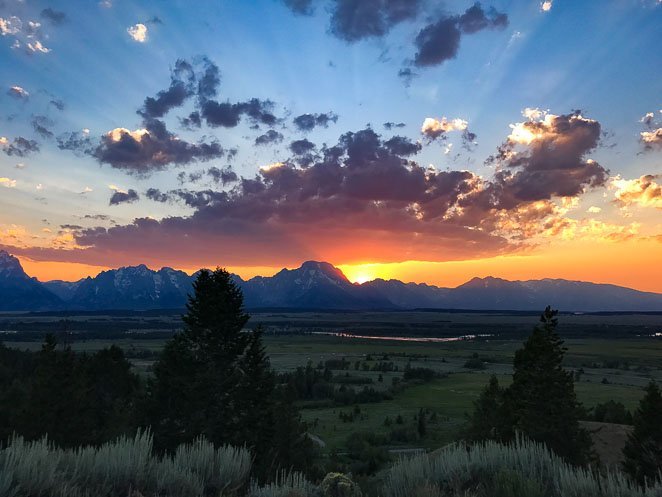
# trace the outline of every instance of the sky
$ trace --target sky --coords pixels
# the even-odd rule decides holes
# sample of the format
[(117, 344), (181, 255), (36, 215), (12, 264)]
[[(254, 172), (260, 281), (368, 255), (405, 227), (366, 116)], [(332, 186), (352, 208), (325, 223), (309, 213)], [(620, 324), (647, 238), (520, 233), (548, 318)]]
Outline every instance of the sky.
[(440, 2), (428, 0), (310, 0), (184, 1), (70, 0), (66, 1), (0, 0), (0, 247), (19, 257), (27, 272), (41, 280), (76, 280), (107, 268), (144, 263), (153, 268), (168, 266), (192, 272), (199, 268), (221, 266), (247, 277), (299, 266), (304, 260), (324, 260), (340, 267), (352, 281), (360, 282), (379, 277), (454, 287), (477, 275), (517, 279), (562, 278), (615, 284), (662, 293), (662, 13), (662, 0)]

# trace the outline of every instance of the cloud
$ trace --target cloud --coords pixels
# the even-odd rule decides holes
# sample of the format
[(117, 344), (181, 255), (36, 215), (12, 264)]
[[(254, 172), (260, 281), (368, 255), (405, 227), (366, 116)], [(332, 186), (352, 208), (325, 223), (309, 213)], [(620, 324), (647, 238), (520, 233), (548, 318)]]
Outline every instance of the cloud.
[(238, 103), (222, 102), (220, 103), (213, 100), (206, 100), (201, 105), (201, 115), (209, 126), (214, 127), (236, 127), (243, 116), (248, 116), (254, 123), (272, 126), (276, 124), (278, 120), (272, 112), (274, 105), (271, 101), (254, 98), (247, 101)]
[(553, 1), (551, 0), (546, 0), (540, 3), (540, 10), (544, 12), (548, 12), (551, 10), (553, 5)]
[(302, 139), (300, 140), (295, 140), (290, 143), (289, 148), (292, 152), (294, 154), (298, 156), (302, 156), (307, 154), (311, 152), (316, 148), (315, 144), (306, 139)]
[(413, 19), (418, 15), (422, 2), (418, 0), (334, 0), (331, 5), (331, 11), (330, 30), (332, 34), (340, 39), (352, 43), (367, 38), (374, 37), (379, 38), (385, 35), (396, 25), (404, 21)]
[(615, 189), (615, 202), (622, 207), (628, 207), (633, 205), (637, 205), (643, 207), (653, 207), (657, 209), (662, 209), (662, 184), (659, 184), (655, 181), (662, 179), (662, 175), (644, 175), (637, 179), (627, 180), (617, 177), (612, 180), (612, 185)]
[(4, 36), (13, 35), (20, 33), (23, 25), (21, 19), (15, 16), (11, 16), (7, 18), (0, 17), (0, 35)]
[[(494, 175), (488, 179), (466, 170), (438, 170), (433, 167), (423, 167), (411, 159), (420, 145), (402, 136), (384, 138), (370, 128), (342, 134), (334, 146), (305, 146), (302, 152), (317, 151), (304, 166), (288, 159), (262, 167), (254, 178), (239, 178), (230, 190), (206, 189), (147, 190), (146, 197), (161, 202), (183, 202), (194, 210), (191, 215), (167, 217), (161, 220), (138, 218), (128, 225), (90, 228), (74, 233), (77, 252), (49, 252), (47, 257), (83, 261), (102, 258), (108, 264), (156, 260), (186, 266), (210, 264), (216, 261), (221, 245), (226, 265), (289, 264), (313, 257), (348, 262), (377, 257), (378, 261), (426, 260), (437, 261), (493, 256), (525, 250), (548, 237), (587, 237), (598, 240), (621, 239), (636, 236), (638, 226), (616, 226), (592, 220), (569, 219), (567, 212), (577, 205), (577, 197), (590, 188), (604, 186), (608, 176), (603, 167), (588, 157), (600, 140), (600, 123), (575, 112), (558, 116), (547, 112), (512, 125), (511, 132), (489, 163), (494, 166)], [(221, 178), (221, 169), (212, 173)], [(197, 250), (188, 250), (193, 242)]]
[(207, 170), (207, 174), (217, 183), (224, 185), (238, 181), (238, 177), (236, 173), (232, 170), (230, 166), (225, 167), (227, 168), (221, 169), (216, 167), (212, 167)]
[(282, 134), (273, 130), (268, 130), (267, 132), (259, 136), (255, 140), (255, 145), (269, 145), (278, 143), (282, 142), (283, 138), (284, 138)]
[(646, 150), (658, 149), (662, 148), (662, 128), (657, 128), (656, 130), (650, 131), (645, 131), (640, 133), (640, 138)]
[(29, 97), (30, 93), (20, 86), (15, 85), (15, 86), (10, 87), (8, 91), (7, 92), (8, 95), (14, 98), (21, 100), (27, 100)]
[(16, 137), (11, 143), (6, 139), (0, 141), (3, 150), (7, 155), (12, 156), (25, 157), (40, 150), (39, 144), (36, 141), (27, 139), (23, 137)]
[(338, 116), (332, 112), (316, 114), (302, 114), (293, 119), (293, 123), (299, 131), (307, 132), (311, 131), (316, 127), (322, 127), (327, 128), (330, 122), (337, 123)]
[(110, 206), (117, 205), (125, 203), (133, 203), (139, 200), (139, 195), (135, 190), (131, 189), (124, 191), (111, 186), (114, 191), (110, 198), (109, 203)]
[(587, 210), (587, 212), (592, 213), (600, 213), (602, 210), (602, 208), (595, 206), (590, 206)]
[(66, 21), (66, 17), (67, 17), (65, 13), (61, 11), (57, 11), (49, 7), (42, 10), (40, 16), (55, 25), (59, 25)]
[(424, 121), (421, 128), (421, 132), (428, 140), (432, 141), (445, 136), (448, 132), (455, 131), (463, 131), (467, 130), (468, 122), (465, 120), (458, 118), (448, 120), (445, 116), (440, 119), (427, 117)]
[(137, 113), (147, 119), (156, 118), (160, 118), (167, 114), (171, 109), (182, 106), (186, 100), (194, 94), (195, 73), (191, 64), (182, 59), (178, 59), (174, 67), (171, 71), (171, 82), (168, 89), (159, 91), (155, 97), (147, 97), (142, 107)]
[(586, 189), (605, 185), (609, 174), (600, 164), (593, 160), (584, 157), (599, 145), (601, 127), (598, 121), (583, 117), (579, 110), (569, 114), (559, 116), (545, 112), (526, 121), (511, 125), (511, 133), (494, 158), (498, 169), (493, 193), (498, 193), (500, 198), (499, 202), (505, 206), (512, 205), (522, 201), (531, 201), (548, 199), (554, 196), (569, 197), (581, 194)]
[(127, 28), (127, 32), (132, 39), (137, 42), (142, 43), (146, 42), (148, 38), (148, 29), (146, 25), (141, 23), (138, 23), (134, 25)]
[(288, 7), (292, 12), (298, 15), (309, 16), (314, 13), (313, 4), (313, 0), (283, 0), (284, 5)]
[(64, 102), (60, 99), (52, 98), (49, 102), (49, 104), (56, 108), (57, 110), (62, 111), (64, 110), (65, 106)]
[(51, 49), (44, 46), (39, 40), (35, 40), (34, 42), (28, 42), (26, 45), (27, 52), (31, 54), (32, 53), (47, 53), (51, 52)]
[(42, 115), (33, 115), (31, 120), (31, 124), (35, 132), (43, 138), (48, 139), (53, 137), (54, 135), (50, 128), (53, 128), (54, 123), (51, 119), (46, 116)]
[(125, 128), (114, 128), (101, 137), (100, 143), (94, 150), (92, 154), (98, 161), (137, 175), (146, 175), (155, 170), (165, 169), (170, 164), (186, 164), (196, 161), (206, 161), (223, 156), (224, 150), (217, 141), (192, 143), (181, 139), (167, 130), (164, 123), (158, 120), (152, 120), (146, 123), (146, 127), (132, 131)]
[(405, 87), (409, 87), (414, 79), (419, 75), (410, 68), (403, 68), (398, 71), (398, 77), (401, 78)]
[(455, 58), (458, 52), (462, 34), (472, 34), (485, 29), (504, 29), (508, 24), (508, 18), (506, 14), (500, 13), (491, 7), (486, 13), (478, 2), (459, 16), (445, 16), (423, 28), (416, 37), (415, 43), (418, 50), (414, 58), (414, 65), (422, 67), (439, 65), (447, 60)]
[(7, 188), (15, 188), (17, 183), (16, 180), (11, 179), (6, 177), (0, 177), (0, 186)]
[(387, 130), (391, 130), (395, 128), (402, 128), (406, 126), (405, 123), (401, 122), (396, 123), (394, 122), (387, 122), (383, 124), (383, 127)]

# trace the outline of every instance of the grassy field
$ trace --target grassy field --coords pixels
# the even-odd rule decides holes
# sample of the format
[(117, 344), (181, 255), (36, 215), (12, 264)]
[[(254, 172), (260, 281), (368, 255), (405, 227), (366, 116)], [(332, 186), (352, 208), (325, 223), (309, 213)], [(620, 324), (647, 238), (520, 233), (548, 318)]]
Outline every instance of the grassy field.
[[(447, 376), (428, 383), (409, 386), (394, 394), (392, 400), (346, 407), (312, 407), (302, 403), (302, 416), (310, 424), (310, 430), (324, 441), (328, 450), (342, 451), (348, 437), (357, 432), (389, 433), (395, 429), (414, 429), (417, 414), (422, 407), (431, 418), (426, 438), (391, 443), (393, 448), (436, 448), (457, 438), (466, 416), (491, 374), (496, 374), (504, 385), (509, 384), (514, 354), (537, 321), (537, 314), (412, 312), (369, 313), (264, 313), (253, 316), (252, 323), (266, 326), (265, 343), (273, 367), (278, 371), (291, 371), (310, 362), (314, 366), (327, 360), (344, 358), (351, 363), (348, 371), (334, 371), (335, 375), (365, 376), (372, 382), (369, 386), (377, 390), (387, 390), (407, 366), (429, 368)], [(577, 395), (587, 408), (609, 400), (621, 401), (628, 409), (634, 409), (642, 395), (642, 388), (651, 378), (662, 382), (662, 339), (650, 336), (662, 329), (661, 315), (562, 315), (559, 332), (566, 340), (566, 367), (582, 373), (576, 384)], [(166, 338), (152, 339), (146, 329), (164, 330), (177, 328), (177, 316), (165, 315), (160, 326), (158, 316), (124, 317), (95, 315), (92, 319), (75, 318), (77, 330), (97, 329), (111, 330), (114, 324), (130, 332), (117, 338), (79, 339), (86, 335), (80, 332), (71, 344), (74, 350), (92, 352), (113, 344), (124, 348), (139, 373), (146, 375)], [(314, 334), (321, 332), (345, 332), (393, 336), (452, 337), (469, 334), (490, 334), (486, 338), (438, 343), (394, 340), (373, 340)], [(40, 316), (33, 318), (4, 316), (5, 329), (39, 329), (39, 323), (53, 323), (52, 317)], [(37, 335), (30, 341), (11, 341), (13, 334), (4, 334), (6, 345), (24, 349), (38, 350), (41, 346)], [(395, 363), (398, 372), (363, 371), (363, 365), (370, 367), (381, 360)], [(472, 370), (465, 367), (465, 362), (476, 354), (484, 361), (484, 369)], [(351, 422), (342, 422), (340, 413), (356, 412)], [(361, 367), (356, 371), (354, 365), (358, 360)], [(403, 424), (396, 422), (399, 415)]]

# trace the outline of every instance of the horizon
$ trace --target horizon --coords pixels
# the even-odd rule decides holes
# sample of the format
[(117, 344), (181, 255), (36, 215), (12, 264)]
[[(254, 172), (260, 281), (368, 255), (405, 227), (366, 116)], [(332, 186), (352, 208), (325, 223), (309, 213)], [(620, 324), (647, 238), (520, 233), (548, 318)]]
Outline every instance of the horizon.
[(662, 101), (662, 55), (649, 48), (661, 45), (662, 2), (656, 0), (597, 2), (467, 0), (442, 7), (431, 1), (373, 2), (358, 11), (340, 0), (265, 0), (225, 4), (204, 0), (194, 9), (178, 3), (149, 2), (139, 5), (75, 0), (55, 9), (47, 2), (0, 2), (0, 64), (6, 68), (0, 79), (0, 248), (18, 257), (27, 273), (43, 281), (74, 281), (119, 266), (171, 267), (188, 273), (220, 263), (243, 278), (272, 275), (306, 260), (329, 261), (355, 283), (379, 278), (454, 287), (474, 278), (491, 276), (512, 281), (550, 278), (608, 284), (662, 294)]
[[(143, 266), (152, 271), (156, 272), (163, 269), (171, 269), (184, 272), (189, 276), (202, 269), (212, 270), (216, 268), (222, 268), (246, 281), (255, 277), (271, 277), (284, 270), (293, 270), (301, 268), (307, 263), (328, 264), (337, 269), (353, 284), (362, 285), (377, 280), (393, 280), (408, 284), (425, 284), (438, 287), (455, 288), (476, 279), (498, 279), (513, 282), (519, 282), (549, 280), (560, 280), (572, 282), (613, 285), (615, 283), (588, 281), (556, 277), (545, 277), (522, 279), (510, 279), (490, 274), (470, 276), (462, 280), (445, 283), (430, 283), (426, 281), (413, 281), (392, 277), (382, 277), (361, 266), (349, 268), (350, 274), (348, 274), (347, 267), (337, 266), (327, 261), (307, 260), (293, 267), (270, 268), (266, 271), (240, 274), (231, 268), (220, 265), (185, 270), (168, 266), (152, 266), (143, 263), (134, 265), (121, 266), (114, 268), (102, 268), (97, 272), (93, 272), (81, 278), (71, 280), (51, 279), (41, 279), (31, 273), (26, 268), (21, 258), (16, 257), (28, 275), (43, 283), (51, 281), (64, 281), (75, 282), (89, 277), (94, 278), (104, 271), (138, 267)], [(614, 285), (643, 292), (662, 293), (619, 285)], [(357, 271), (352, 274), (352, 270)]]

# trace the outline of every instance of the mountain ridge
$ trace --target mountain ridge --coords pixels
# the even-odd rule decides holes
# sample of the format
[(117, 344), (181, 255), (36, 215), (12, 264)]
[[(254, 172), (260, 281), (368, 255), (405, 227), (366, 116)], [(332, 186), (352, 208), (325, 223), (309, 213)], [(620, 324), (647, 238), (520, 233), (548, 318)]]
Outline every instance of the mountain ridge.
[[(237, 275), (232, 277), (243, 291), (247, 308), (280, 308), (344, 310), (375, 310), (427, 308), (481, 310), (537, 310), (549, 304), (566, 311), (662, 311), (662, 294), (637, 290), (615, 285), (551, 278), (536, 280), (510, 280), (489, 276), (483, 278), (475, 277), (456, 287), (443, 287), (422, 283), (406, 283), (396, 279), (377, 279), (360, 284), (351, 282), (340, 269), (327, 262), (306, 260), (300, 267), (293, 269), (284, 268), (272, 276), (255, 276), (246, 280)], [(107, 270), (74, 282), (56, 280), (41, 282), (25, 274), (18, 259), (0, 250), (0, 296), (7, 295), (0, 302), (0, 310), (93, 310), (116, 309), (137, 310), (184, 307), (187, 295), (191, 290), (195, 276), (169, 267), (153, 270), (143, 264)]]

